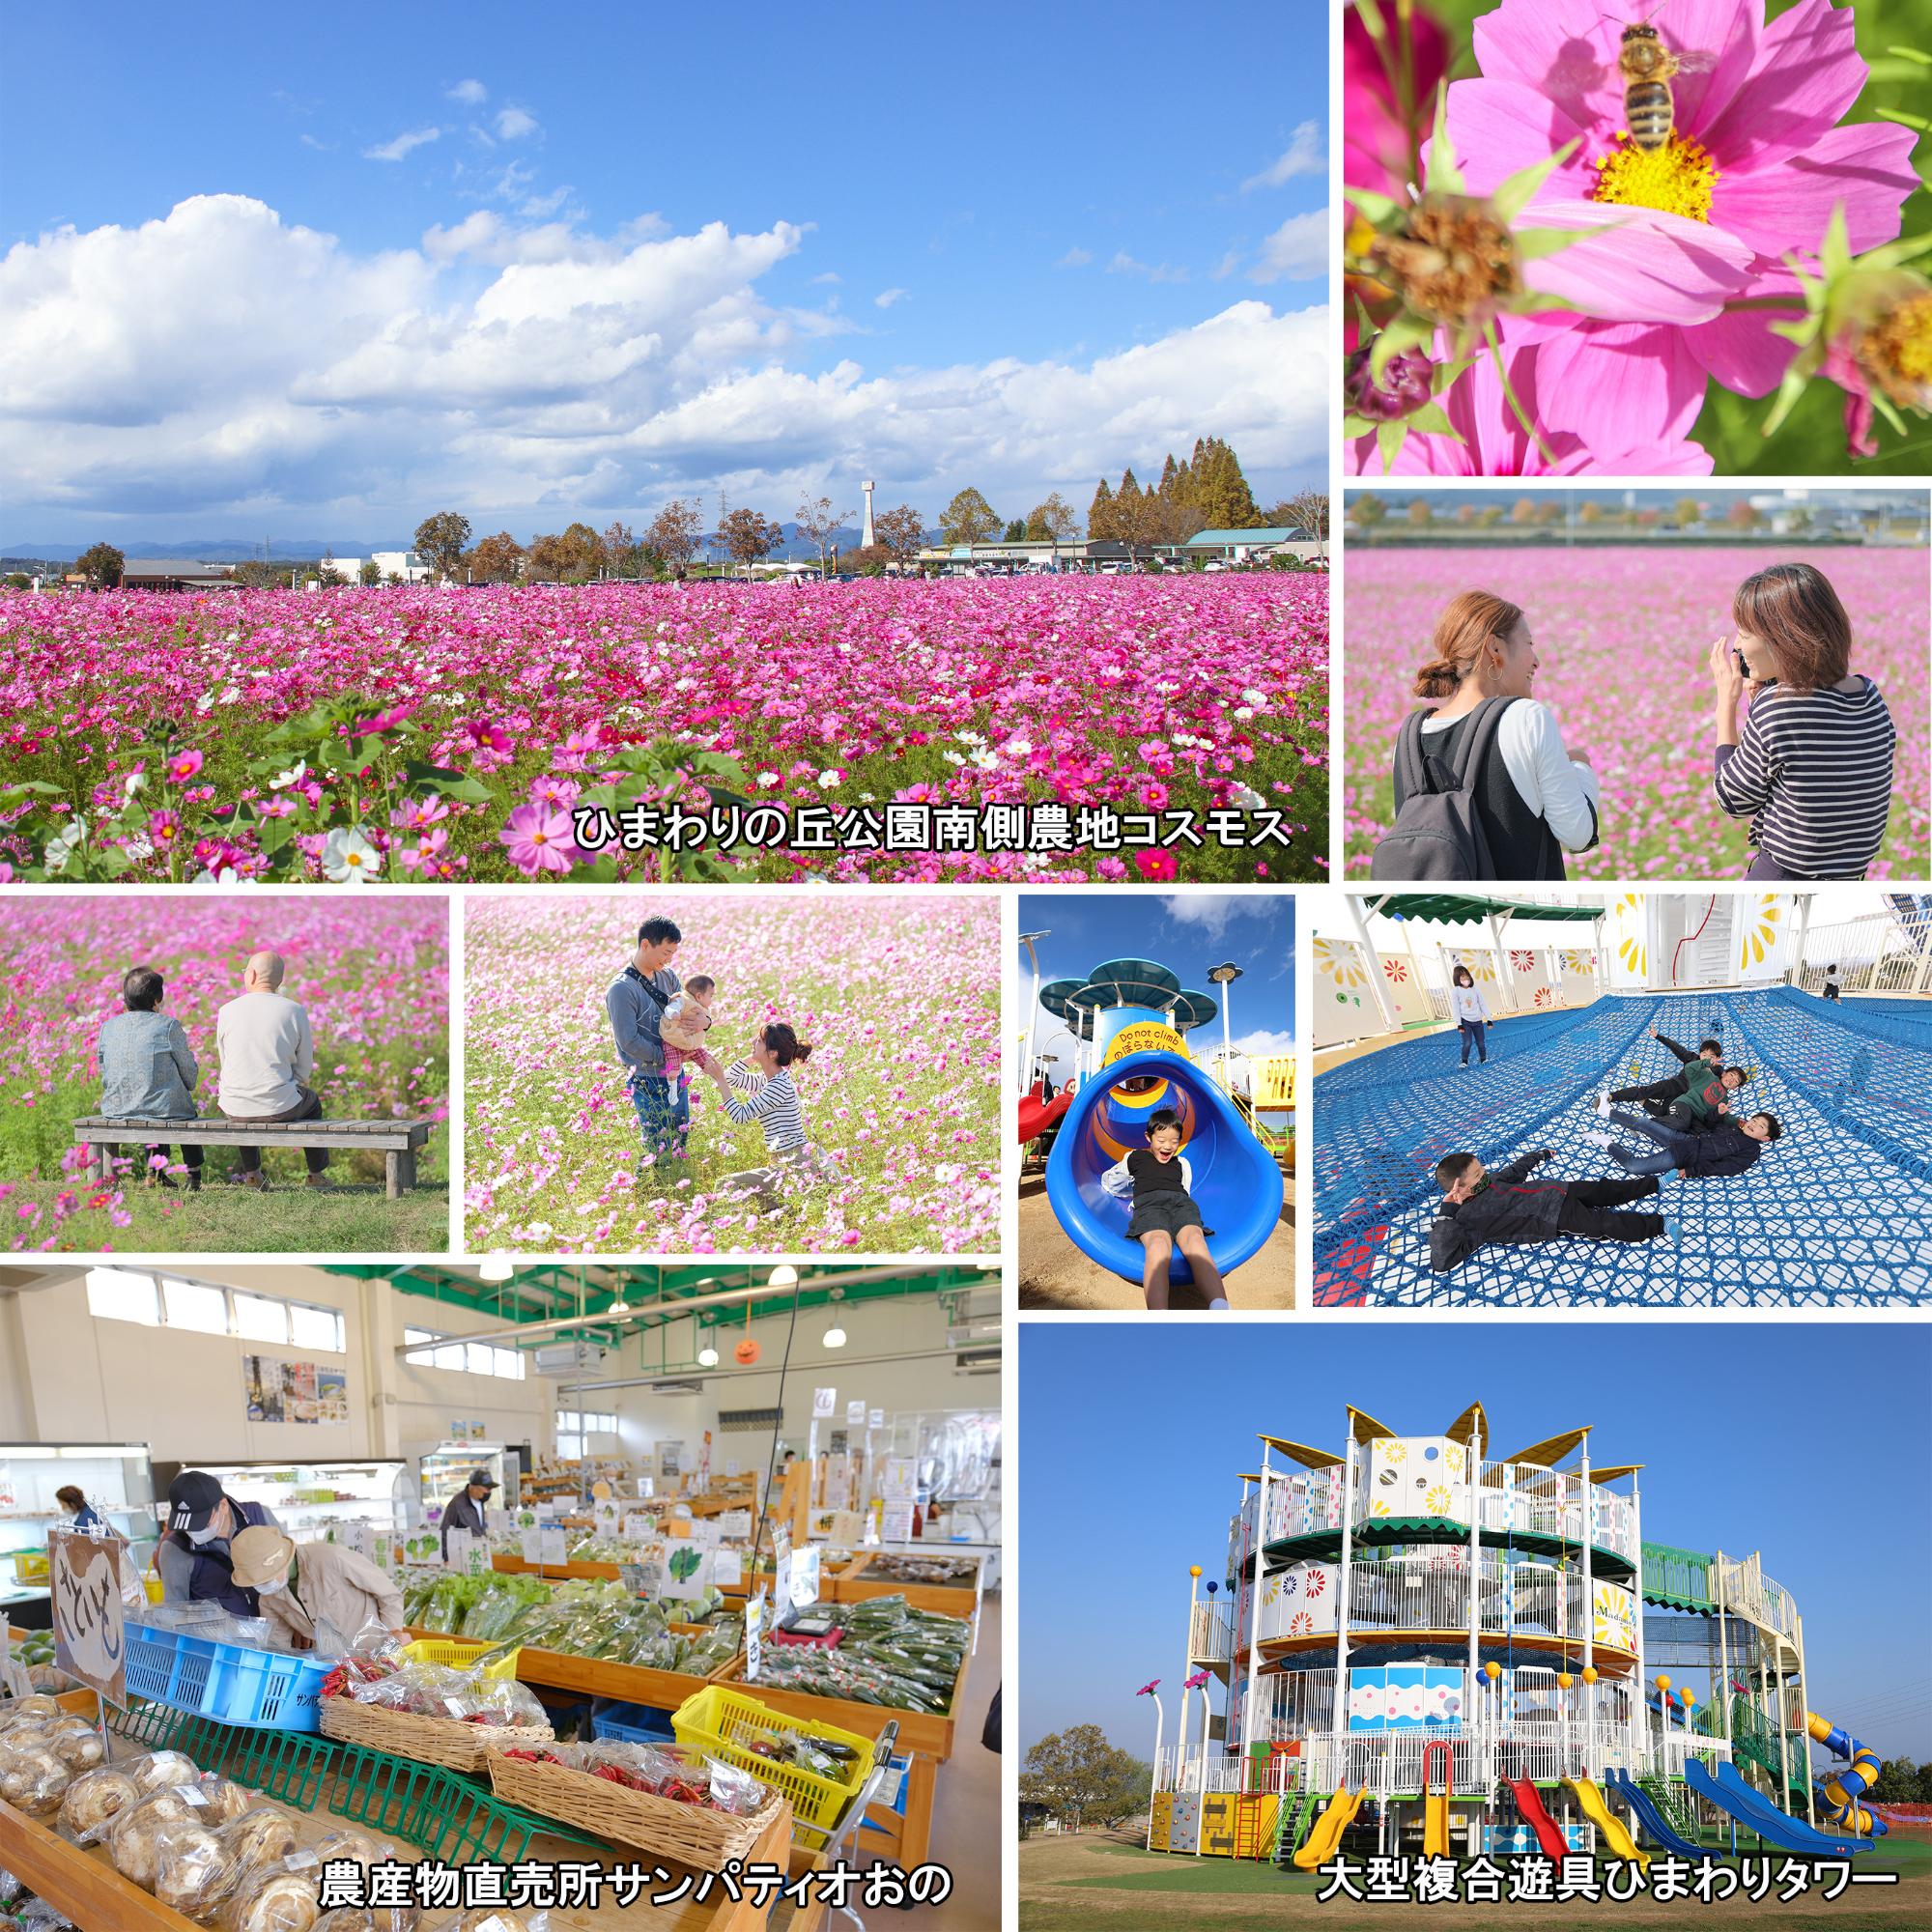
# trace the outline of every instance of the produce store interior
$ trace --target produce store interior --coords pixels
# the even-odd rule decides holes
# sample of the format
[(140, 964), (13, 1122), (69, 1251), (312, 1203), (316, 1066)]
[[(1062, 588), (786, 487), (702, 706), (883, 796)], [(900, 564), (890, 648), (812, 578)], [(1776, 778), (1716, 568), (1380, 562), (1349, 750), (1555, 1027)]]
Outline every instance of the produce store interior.
[[(954, 1885), (936, 1919), (972, 1932), (998, 1924), (998, 1755), (981, 1738), (1000, 1684), (1002, 1326), (997, 1270), (929, 1265), (190, 1265), (192, 1270), (26, 1262), (0, 1269), (0, 1886), (53, 1901), (80, 1926), (235, 1925), (248, 1932), (470, 1932), (473, 1917), (411, 1906), (316, 1912), (320, 1861), (626, 1861), (695, 1879), (735, 1858), (801, 1874), (829, 1862), (946, 1865)], [(732, 1929), (830, 1924), (825, 1904), (695, 1896), (473, 1914), (492, 1932), (648, 1925)], [(52, 1610), (67, 1584), (121, 1603), (120, 1703), (93, 1689), (113, 1661)]]

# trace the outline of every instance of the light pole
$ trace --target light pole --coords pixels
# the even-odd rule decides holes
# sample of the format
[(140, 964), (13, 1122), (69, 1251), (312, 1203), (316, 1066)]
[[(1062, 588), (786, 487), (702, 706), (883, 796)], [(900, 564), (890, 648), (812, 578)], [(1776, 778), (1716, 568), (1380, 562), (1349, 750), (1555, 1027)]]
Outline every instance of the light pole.
[(1039, 1006), (1040, 969), (1035, 943), (1049, 936), (1049, 928), (1019, 934), (1021, 944), (1026, 948), (1032, 969), (1033, 979), (1028, 1021), (1027, 1053), (1021, 1072), (1019, 1091), (1023, 1094), (1030, 1091), (1034, 1076), (1037, 1022)]
[(1232, 1060), (1230, 1012), (1231, 1007), (1231, 988), (1234, 981), (1244, 975), (1242, 969), (1231, 962), (1224, 962), (1209, 968), (1208, 978), (1221, 988), (1221, 1012), (1223, 1036), (1223, 1059), (1224, 1086), (1228, 1086), (1232, 1078), (1231, 1064)]

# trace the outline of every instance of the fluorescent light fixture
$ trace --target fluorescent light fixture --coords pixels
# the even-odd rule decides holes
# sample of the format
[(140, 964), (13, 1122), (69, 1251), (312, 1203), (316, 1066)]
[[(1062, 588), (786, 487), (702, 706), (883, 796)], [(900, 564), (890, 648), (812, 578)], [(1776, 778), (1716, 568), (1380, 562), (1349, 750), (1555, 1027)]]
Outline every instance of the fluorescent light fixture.
[(94, 1446), (61, 1446), (57, 1452), (59, 1457), (71, 1460), (92, 1459), (138, 1459), (142, 1452), (124, 1444)]
[(54, 1448), (39, 1445), (0, 1445), (0, 1459), (11, 1460), (53, 1460), (58, 1453)]
[(479, 1264), (479, 1278), (483, 1281), (495, 1283), (506, 1282), (514, 1276), (514, 1265), (511, 1260), (501, 1257), (490, 1257)]

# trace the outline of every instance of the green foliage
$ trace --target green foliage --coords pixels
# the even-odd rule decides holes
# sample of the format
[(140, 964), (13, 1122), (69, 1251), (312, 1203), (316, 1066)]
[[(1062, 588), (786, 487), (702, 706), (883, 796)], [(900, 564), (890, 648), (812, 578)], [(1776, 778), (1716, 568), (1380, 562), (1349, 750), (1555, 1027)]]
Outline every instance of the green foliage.
[(947, 545), (967, 545), (991, 541), (1002, 527), (1002, 523), (980, 492), (969, 487), (956, 494), (942, 514), (940, 526), (940, 542)]
[(120, 550), (104, 542), (97, 542), (89, 547), (75, 561), (74, 572), (88, 578), (96, 587), (107, 588), (118, 585), (125, 568), (125, 557)]
[(1077, 1811), (1083, 1823), (1110, 1824), (1147, 1806), (1151, 1789), (1151, 1766), (1110, 1745), (1099, 1725), (1081, 1724), (1040, 1740), (1029, 1748), (1019, 1781), (1020, 1799), (1047, 1805), (1055, 1815), (1069, 1816)]

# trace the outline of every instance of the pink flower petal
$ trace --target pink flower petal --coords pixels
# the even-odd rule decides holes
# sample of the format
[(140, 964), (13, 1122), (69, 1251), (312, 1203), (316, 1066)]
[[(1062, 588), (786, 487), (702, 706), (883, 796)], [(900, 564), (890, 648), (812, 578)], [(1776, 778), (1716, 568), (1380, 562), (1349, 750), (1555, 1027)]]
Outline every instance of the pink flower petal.
[(1750, 73), (1733, 98), (1705, 95), (1703, 112), (1687, 112), (1682, 78), (1676, 83), (1681, 126), (1691, 131), (1726, 170), (1749, 169), (1807, 149), (1855, 102), (1869, 73), (1855, 48), (1853, 10), (1821, 0), (1801, 0), (1801, 4), (1773, 23), (1763, 34)]
[(1747, 286), (1755, 252), (1746, 243), (1715, 227), (1655, 211), (1584, 201), (1554, 201), (1534, 203), (1519, 225), (1604, 231), (1525, 266), (1524, 280), (1532, 290), (1564, 298), (1584, 314), (1605, 320), (1690, 323), (1708, 320)]
[(1683, 331), (1669, 327), (1583, 321), (1551, 332), (1537, 354), (1543, 427), (1574, 431), (1593, 448), (1607, 449), (1626, 439), (1634, 426), (1654, 427), (1658, 440), (1674, 441), (1688, 435), (1704, 400), (1706, 378), (1703, 366), (1683, 345)]
[[(1565, 144), (1582, 137), (1586, 129), (1547, 96), (1515, 81), (1483, 78), (1453, 82), (1449, 90), (1447, 125), (1451, 144), (1471, 194), (1490, 195), (1502, 181), (1520, 169), (1545, 162)], [(1551, 175), (1539, 193), (1546, 199), (1583, 198), (1596, 178), (1586, 144), (1563, 168)]]
[(1550, 100), (1579, 127), (1622, 125), (1622, 84), (1615, 68), (1617, 41), (1622, 26), (1608, 17), (1599, 0), (1504, 0), (1502, 5), (1474, 22), (1472, 42), (1481, 71), (1486, 78), (1514, 81)]
[[(1677, 129), (1693, 138), (1704, 139), (1700, 131), (1738, 102), (1760, 54), (1764, 33), (1764, 0), (1670, 0), (1662, 8), (1632, 6), (1629, 19), (1653, 18), (1665, 46), (1680, 58), (1693, 58), (1671, 81)], [(1623, 24), (1617, 23), (1612, 30), (1620, 38)], [(1624, 126), (1620, 101), (1617, 126)]]
[(1778, 163), (1719, 179), (1714, 195), (1713, 219), (1753, 246), (1760, 254), (1776, 258), (1792, 250), (1816, 252), (1835, 204), (1845, 204), (1851, 250), (1856, 254), (1897, 239), (1903, 203), (1918, 185), (1910, 157), (1918, 136), (1911, 128), (1864, 122), (1818, 133), (1804, 153)]

